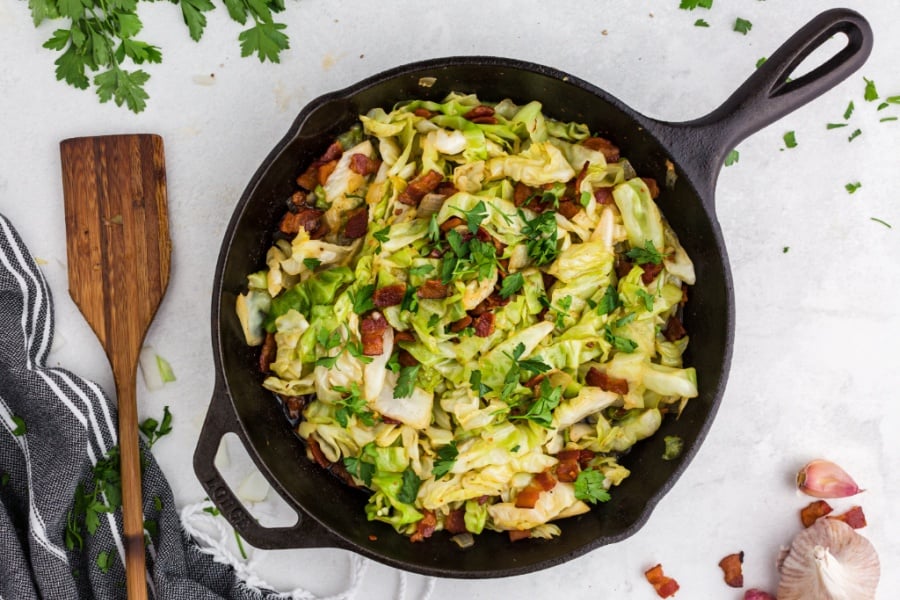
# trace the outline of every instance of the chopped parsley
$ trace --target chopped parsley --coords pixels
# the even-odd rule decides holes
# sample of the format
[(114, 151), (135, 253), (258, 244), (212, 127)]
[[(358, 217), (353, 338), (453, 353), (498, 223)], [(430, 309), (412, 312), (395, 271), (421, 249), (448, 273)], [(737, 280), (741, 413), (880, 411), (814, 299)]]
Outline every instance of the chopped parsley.
[(152, 447), (160, 438), (170, 433), (172, 429), (171, 424), (172, 417), (168, 406), (164, 406), (162, 421), (158, 421), (153, 418), (148, 418), (139, 424), (139, 429), (147, 439), (148, 447)]
[(862, 133), (860, 129), (855, 129), (848, 138), (848, 142), (851, 142)]
[(409, 269), (409, 275), (415, 277), (421, 277), (429, 274), (435, 269), (434, 265), (428, 264), (423, 264)]
[(646, 291), (642, 289), (638, 289), (637, 294), (638, 298), (642, 301), (645, 308), (647, 312), (651, 312), (653, 310), (654, 302), (654, 296)]
[(888, 228), (893, 228), (890, 224), (883, 220), (875, 217), (870, 217), (870, 221), (871, 220), (880, 224), (883, 225)]
[(589, 467), (579, 473), (574, 484), (574, 492), (577, 499), (594, 504), (598, 502), (606, 502), (610, 500), (610, 495), (604, 486), (605, 478), (602, 472)]
[(374, 425), (374, 415), (371, 411), (367, 410), (367, 405), (365, 399), (361, 397), (361, 392), (357, 383), (354, 381), (349, 389), (342, 386), (334, 386), (334, 390), (344, 395), (342, 399), (336, 402), (335, 418), (341, 426), (345, 428), (348, 426), (349, 418), (354, 415), (365, 424), (369, 426)]
[(862, 186), (860, 182), (850, 182), (852, 183), (847, 183), (845, 186), (846, 191), (850, 194), (852, 194), (856, 192)]
[(762, 58), (758, 59), (754, 66), (758, 69), (760, 67), (766, 62), (767, 58), (765, 57), (760, 57)]
[(374, 239), (381, 243), (386, 243), (389, 239), (390, 226), (385, 227), (385, 228), (378, 231), (373, 234)]
[(882, 122), (886, 122), (899, 120), (898, 119), (898, 117), (894, 116), (889, 117), (882, 118), (878, 121)]
[(432, 470), (432, 474), (435, 480), (439, 479), (449, 472), (453, 468), (459, 453), (455, 441), (436, 450), (437, 456)]
[(524, 282), (524, 277), (520, 271), (507, 276), (503, 280), (499, 294), (500, 294), (501, 298), (508, 298), (522, 289)]
[(326, 351), (338, 347), (342, 341), (340, 328), (330, 332), (324, 328), (318, 328), (316, 340)]
[(104, 550), (99, 552), (96, 559), (96, 563), (101, 572), (104, 574), (108, 572), (111, 565), (111, 555), (108, 551)]
[(609, 284), (606, 289), (604, 294), (597, 306), (597, 310), (598, 314), (603, 315), (610, 313), (617, 308), (620, 304), (618, 293), (615, 287)]
[(665, 448), (661, 458), (668, 461), (676, 459), (682, 454), (684, 443), (682, 438), (678, 436), (665, 436), (664, 439)]
[(466, 220), (468, 229), (470, 233), (476, 233), (481, 223), (487, 216), (486, 206), (484, 201), (480, 200), (473, 208), (468, 211), (463, 211), (462, 213)]
[(422, 482), (420, 478), (409, 467), (402, 473), (401, 487), (397, 494), (398, 500), (406, 504), (414, 504), (420, 487)]
[(427, 237), (432, 244), (437, 244), (440, 239), (440, 235), (441, 231), (437, 219), (437, 213), (431, 215), (429, 222), (427, 233)]
[(830, 130), (845, 127), (849, 124), (845, 123), (829, 123), (826, 125), (826, 129)]
[(650, 263), (657, 265), (661, 264), (663, 260), (663, 255), (656, 249), (652, 240), (646, 240), (644, 248), (636, 247), (631, 248), (625, 255), (639, 265)]
[(783, 253), (787, 253), (789, 251), (790, 247), (788, 246), (784, 246), (782, 251)]
[(376, 286), (374, 283), (362, 286), (356, 291), (350, 291), (350, 299), (355, 313), (361, 316), (370, 311), (375, 309), (373, 297)]
[(630, 339), (621, 336), (615, 335), (609, 325), (604, 328), (604, 337), (616, 350), (625, 353), (633, 353), (637, 348), (637, 343)]
[(560, 403), (562, 391), (562, 387), (553, 387), (547, 378), (541, 379), (540, 390), (540, 395), (524, 414), (519, 416), (511, 416), (510, 419), (524, 419), (532, 421), (541, 426), (549, 429), (552, 424), (552, 415), (553, 411)]
[(714, 0), (681, 0), (679, 8), (685, 10), (693, 10), (698, 7), (702, 8), (711, 9)]
[(372, 478), (376, 470), (374, 464), (364, 461), (357, 457), (348, 456), (343, 458), (343, 463), (349, 473), (358, 479), (362, 481), (365, 485), (370, 487), (372, 483)]
[(568, 295), (559, 300), (559, 308), (556, 309), (556, 315), (555, 324), (558, 329), (565, 329), (565, 317), (568, 316), (572, 303), (572, 296)]
[(742, 34), (745, 35), (752, 29), (752, 23), (749, 21), (741, 18), (737, 18), (734, 24), (733, 30)]
[(525, 222), (522, 233), (526, 240), (526, 248), (528, 256), (537, 267), (553, 262), (558, 255), (557, 240), (558, 229), (554, 211), (548, 211), (540, 214), (533, 220), (528, 221), (521, 210), (519, 215)]
[(850, 118), (853, 113), (855, 108), (854, 103), (853, 101), (850, 101), (843, 115), (843, 117), (846, 121)]
[(27, 431), (26, 423), (23, 418), (17, 415), (12, 415), (11, 418), (15, 426), (12, 432), (13, 436), (20, 436), (24, 435)]
[(736, 149), (732, 149), (725, 157), (724, 164), (726, 167), (731, 166), (739, 162), (739, 153)]
[(797, 146), (796, 136), (794, 131), (789, 131), (784, 134), (783, 139), (787, 148), (793, 148)]
[(420, 364), (408, 367), (401, 367), (400, 374), (393, 395), (394, 398), (405, 398), (411, 396), (414, 389), (417, 376), (421, 366)]
[(489, 387), (482, 383), (482, 375), (480, 370), (473, 370), (470, 375), (470, 379), (469, 380), (471, 387), (476, 393), (480, 397), (485, 395), (490, 391)]
[(371, 363), (374, 358), (370, 356), (366, 356), (363, 352), (362, 344), (360, 343), (349, 342), (346, 347), (347, 350), (352, 357), (356, 358), (365, 364)]
[(869, 102), (873, 101), (878, 99), (879, 97), (874, 81), (868, 79), (864, 77), (865, 85), (864, 95), (864, 99)]
[(695, 28), (696, 27), (701, 27), (708, 28), (710, 24), (703, 19), (697, 19), (694, 23)]
[(88, 488), (80, 481), (76, 487), (73, 506), (67, 515), (65, 537), (66, 548), (70, 550), (82, 550), (84, 546), (84, 530), (93, 536), (100, 524), (100, 514), (111, 513), (118, 509), (121, 504), (120, 454), (118, 446), (114, 446), (107, 452), (106, 456), (97, 461), (92, 470), (92, 487)]
[(305, 267), (309, 270), (314, 270), (321, 265), (321, 260), (314, 258), (304, 258), (302, 262)]

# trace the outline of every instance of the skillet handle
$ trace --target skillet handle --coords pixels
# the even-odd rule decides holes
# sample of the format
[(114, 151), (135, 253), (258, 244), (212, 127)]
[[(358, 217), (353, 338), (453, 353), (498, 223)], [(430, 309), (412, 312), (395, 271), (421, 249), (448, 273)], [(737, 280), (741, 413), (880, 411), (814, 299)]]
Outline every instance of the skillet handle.
[(297, 524), (286, 527), (264, 527), (246, 510), (215, 466), (214, 460), (223, 437), (227, 433), (234, 433), (241, 437), (241, 427), (233, 408), (230, 397), (223, 383), (217, 379), (211, 402), (199, 438), (193, 459), (194, 472), (210, 498), (241, 537), (255, 547), (264, 549), (346, 547), (345, 543), (309, 516), (299, 511)]
[[(697, 186), (705, 186), (703, 197), (712, 198), (719, 171), (728, 152), (745, 138), (828, 91), (861, 67), (870, 54), (873, 43), (873, 33), (867, 20), (855, 11), (839, 8), (826, 11), (815, 17), (786, 41), (720, 106), (707, 115), (692, 121), (680, 123), (658, 122), (661, 141), (682, 159), (680, 164)], [(804, 59), (839, 32), (847, 36), (847, 45), (823, 64), (799, 78), (787, 81)]]

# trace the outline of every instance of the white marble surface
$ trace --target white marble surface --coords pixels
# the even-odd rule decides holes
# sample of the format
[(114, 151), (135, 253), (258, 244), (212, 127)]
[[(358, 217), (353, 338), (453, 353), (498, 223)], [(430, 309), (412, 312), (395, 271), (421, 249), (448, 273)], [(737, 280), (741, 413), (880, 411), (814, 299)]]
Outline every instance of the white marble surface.
[[(395, 65), (431, 57), (464, 54), (502, 55), (551, 65), (594, 83), (646, 114), (672, 120), (694, 118), (712, 109), (743, 81), (755, 64), (816, 13), (835, 4), (818, 0), (718, 0), (711, 11), (678, 11), (678, 0), (528, 2), (522, 1), (427, 3), (412, 1), (290, 0), (285, 15), (292, 46), (278, 66), (240, 58), (236, 38), (239, 28), (218, 8), (201, 43), (191, 43), (170, 3), (141, 6), (146, 38), (164, 48), (164, 64), (150, 67), (150, 106), (138, 117), (53, 80), (53, 53), (40, 48), (55, 26), (33, 29), (24, 0), (0, 0), (0, 109), (4, 130), (0, 149), (0, 211), (12, 220), (42, 266), (56, 300), (57, 343), (50, 360), (92, 378), (111, 391), (113, 378), (99, 346), (67, 295), (58, 141), (70, 136), (147, 131), (165, 138), (174, 255), (170, 288), (147, 340), (173, 364), (178, 380), (153, 393), (139, 387), (140, 414), (157, 417), (168, 404), (175, 415), (175, 432), (153, 447), (182, 506), (204, 498), (189, 463), (213, 384), (208, 302), (221, 237), (242, 187), (303, 105), (318, 95)], [(845, 0), (871, 20), (877, 40), (870, 61), (844, 84), (740, 144), (740, 163), (723, 170), (717, 191), (719, 217), (729, 249), (735, 284), (737, 319), (733, 365), (726, 395), (710, 435), (689, 469), (635, 537), (544, 572), (499, 580), (433, 582), (432, 599), (547, 597), (564, 589), (569, 598), (655, 598), (641, 572), (659, 561), (683, 586), (678, 598), (742, 598), (742, 592), (725, 587), (716, 562), (726, 554), (743, 549), (746, 585), (775, 590), (775, 556), (799, 528), (796, 511), (808, 502), (793, 490), (795, 470), (810, 458), (827, 457), (845, 466), (868, 491), (853, 500), (834, 502), (838, 510), (861, 502), (871, 523), (863, 532), (878, 548), (884, 568), (878, 598), (895, 598), (900, 592), (900, 528), (893, 504), (899, 496), (900, 422), (897, 357), (900, 236), (900, 122), (879, 122), (880, 117), (900, 114), (900, 105), (879, 112), (863, 99), (863, 76), (874, 79), (882, 96), (900, 95), (898, 20), (900, 5), (893, 0)], [(351, 564), (343, 550), (252, 552), (259, 574), (284, 590), (300, 586), (322, 596), (341, 592)], [(432, 582), (369, 562), (357, 599), (420, 597)], [(839, 121), (850, 99), (857, 105), (849, 128), (827, 132), (825, 123)], [(747, 37), (730, 30), (736, 16), (754, 23)], [(795, 130), (799, 147), (784, 150), (783, 133)], [(851, 196), (843, 187), (860, 180), (862, 188)], [(863, 134), (849, 144), (846, 137), (857, 126)], [(710, 22), (708, 30), (692, 26), (697, 17)]]

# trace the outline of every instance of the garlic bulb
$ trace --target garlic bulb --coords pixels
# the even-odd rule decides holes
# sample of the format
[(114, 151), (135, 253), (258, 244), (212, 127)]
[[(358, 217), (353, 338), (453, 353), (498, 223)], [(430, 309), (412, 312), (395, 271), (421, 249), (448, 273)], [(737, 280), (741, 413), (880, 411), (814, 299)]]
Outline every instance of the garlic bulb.
[(820, 519), (813, 525), (800, 533), (794, 538), (790, 550), (781, 567), (781, 576), (777, 596), (779, 600), (865, 600), (874, 599), (880, 573), (880, 564), (876, 551), (870, 542), (845, 523), (834, 519)]

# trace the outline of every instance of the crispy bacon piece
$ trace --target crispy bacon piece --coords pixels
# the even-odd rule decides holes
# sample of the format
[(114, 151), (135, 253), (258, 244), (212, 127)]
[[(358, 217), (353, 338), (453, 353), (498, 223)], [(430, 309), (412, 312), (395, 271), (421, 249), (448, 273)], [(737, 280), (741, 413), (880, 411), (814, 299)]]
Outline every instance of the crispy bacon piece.
[(621, 258), (617, 257), (615, 261), (614, 267), (618, 278), (620, 279), (625, 277), (630, 272), (634, 265), (626, 259)]
[(594, 197), (598, 205), (602, 205), (611, 204), (613, 201), (612, 193), (610, 188), (598, 188), (594, 190)]
[[(405, 283), (396, 283), (376, 289), (373, 294), (373, 303), (378, 308), (383, 308), (400, 304), (405, 296), (407, 287)], [(400, 332), (394, 335), (396, 339)]]
[(832, 512), (833, 510), (829, 503), (824, 500), (817, 500), (809, 504), (800, 511), (800, 515), (801, 521), (804, 527), (807, 528), (813, 525), (817, 519)]
[(310, 436), (307, 440), (307, 446), (311, 455), (312, 453), (313, 460), (320, 466), (327, 469), (331, 466), (331, 462), (326, 458), (319, 445), (316, 439)]
[(652, 584), (658, 596), (662, 598), (667, 598), (673, 596), (679, 589), (678, 583), (673, 579), (664, 575), (661, 564), (658, 564), (644, 572), (648, 582)]
[(415, 337), (413, 333), (409, 331), (396, 331), (394, 334), (394, 339), (395, 343), (402, 342), (415, 342)]
[(514, 204), (518, 207), (522, 207), (535, 192), (535, 189), (521, 182), (517, 182), (515, 186), (513, 196)]
[(307, 191), (312, 191), (316, 187), (318, 179), (318, 166), (314, 164), (308, 167), (302, 174), (297, 177), (296, 181), (297, 185)]
[(504, 299), (495, 291), (468, 313), (473, 316), (477, 317), (496, 308), (504, 306), (509, 303), (510, 299), (508, 298)]
[(545, 373), (539, 373), (530, 378), (529, 380), (524, 383), (524, 386), (529, 388), (533, 390), (546, 378), (547, 374)]
[(424, 516), (416, 525), (416, 531), (410, 538), (410, 542), (421, 542), (433, 535), (437, 522), (435, 514), (429, 510), (424, 510)]
[(648, 284), (652, 283), (662, 270), (663, 266), (662, 264), (656, 264), (647, 262), (641, 266), (643, 272), (641, 276), (643, 283)]
[(302, 412), (308, 402), (304, 397), (294, 396), (280, 396), (284, 409), (288, 416), (293, 421), (297, 421), (301, 416)]
[(437, 279), (428, 279), (416, 291), (417, 296), (422, 299), (440, 299), (448, 297), (450, 293), (449, 287)]
[(341, 479), (344, 484), (357, 489), (358, 487), (352, 476), (342, 462), (338, 461), (339, 462), (332, 463), (328, 469), (330, 473)]
[(423, 197), (428, 193), (433, 192), (443, 179), (443, 175), (437, 171), (431, 170), (410, 181), (405, 190), (398, 197), (399, 202), (412, 206), (417, 206)]
[(363, 237), (366, 233), (368, 225), (368, 212), (367, 207), (363, 206), (354, 210), (349, 214), (344, 231), (344, 237), (351, 239), (357, 239)]
[(862, 509), (860, 506), (853, 506), (851, 509), (839, 515), (831, 517), (826, 517), (829, 518), (839, 520), (844, 522), (848, 525), (855, 529), (863, 528), (867, 526), (866, 518)]
[(618, 147), (605, 138), (599, 137), (590, 137), (581, 142), (584, 146), (602, 153), (608, 163), (618, 161), (620, 157), (620, 151)]
[(495, 116), (483, 116), (481, 117), (477, 117), (470, 119), (473, 123), (478, 124), (489, 124), (493, 125), (499, 123)]
[(366, 356), (377, 356), (382, 354), (384, 350), (383, 345), (384, 341), (383, 336), (389, 324), (379, 312), (372, 312), (360, 321), (360, 334), (363, 347), (363, 354)]
[(295, 207), (301, 207), (306, 206), (307, 192), (302, 190), (298, 190), (292, 194), (291, 199), (291, 204)]
[(335, 158), (335, 160), (330, 161), (323, 164), (318, 168), (317, 176), (318, 184), (324, 186), (327, 181), (328, 177), (332, 174), (335, 169), (338, 162)]
[(402, 367), (412, 367), (418, 365), (419, 361), (411, 354), (405, 349), (400, 349), (398, 352), (398, 361)]
[(450, 230), (460, 226), (465, 225), (465, 221), (461, 218), (456, 216), (452, 216), (440, 224), (439, 228), (441, 232), (446, 233)]
[(313, 164), (320, 165), (337, 160), (343, 155), (343, 148), (339, 141), (334, 141), (326, 150), (323, 155)]
[(387, 424), (398, 425), (402, 424), (402, 422), (396, 419), (389, 417), (385, 415), (381, 415), (380, 418), (382, 422)]
[(531, 483), (536, 483), (542, 491), (547, 491), (555, 487), (557, 481), (553, 475), (548, 469), (535, 475)]
[(457, 333), (463, 330), (467, 327), (473, 322), (473, 317), (467, 315), (449, 325), (449, 330), (454, 333)]
[(557, 212), (568, 219), (572, 219), (581, 209), (580, 205), (569, 199), (564, 199), (558, 204)]
[(549, 470), (545, 470), (535, 475), (530, 483), (521, 490), (518, 494), (515, 501), (515, 506), (521, 508), (533, 508), (538, 499), (541, 492), (550, 490), (556, 485), (557, 480)]
[(576, 480), (581, 469), (577, 458), (571, 458), (573, 459), (561, 460), (556, 467), (556, 475), (559, 481), (566, 482), (573, 482)]
[(719, 566), (722, 570), (724, 575), (724, 579), (727, 585), (734, 588), (739, 588), (743, 587), (743, 581), (742, 566), (744, 554), (742, 550), (740, 552), (727, 555), (719, 561)]
[(493, 117), (495, 113), (493, 108), (485, 105), (480, 105), (473, 108), (462, 116), (468, 120), (473, 120), (478, 118), (487, 117)]
[(361, 175), (366, 176), (374, 173), (378, 170), (380, 163), (364, 154), (360, 153), (354, 153), (350, 158), (349, 168), (354, 172)]
[(668, 321), (664, 332), (664, 336), (668, 341), (673, 342), (683, 338), (687, 333), (680, 319), (676, 315), (672, 315)]
[(627, 394), (629, 390), (628, 380), (611, 377), (606, 373), (595, 368), (591, 367), (585, 375), (585, 381), (587, 385), (598, 387), (605, 391), (623, 395)]
[(276, 359), (277, 346), (274, 334), (272, 333), (267, 333), (260, 351), (259, 362), (259, 366), (261, 373), (268, 373), (270, 369), (270, 365)]
[(486, 312), (474, 318), (473, 326), (475, 335), (482, 338), (490, 336), (495, 331), (495, 314), (492, 312)]
[(652, 199), (657, 199), (660, 193), (659, 187), (655, 179), (647, 177), (641, 177), (641, 178), (647, 186), (650, 193)]
[(452, 181), (443, 181), (434, 189), (433, 193), (448, 197), (459, 192), (459, 191), (455, 186)]
[(512, 542), (516, 542), (521, 540), (531, 538), (531, 530), (510, 530), (508, 532), (509, 540)]
[(761, 590), (753, 588), (746, 591), (744, 595), (743, 600), (777, 600), (775, 596)]
[(317, 232), (322, 225), (322, 217), (324, 213), (318, 209), (306, 207), (295, 213), (289, 211), (285, 213), (279, 225), (279, 231), (287, 235), (292, 236), (297, 234), (301, 228), (304, 229), (311, 235)]
[(590, 161), (585, 161), (580, 171), (576, 177), (572, 186), (572, 193), (580, 195), (579, 191), (584, 178), (586, 176)]
[(579, 455), (578, 462), (582, 469), (584, 469), (588, 467), (590, 463), (595, 457), (595, 453), (588, 449), (581, 449)]
[(449, 532), (454, 534), (463, 533), (467, 531), (465, 524), (465, 510), (461, 508), (459, 509), (451, 510), (447, 515), (444, 522), (444, 528)]
[(430, 118), (436, 115), (437, 113), (431, 111), (425, 108), (421, 107), (413, 110), (413, 114), (420, 117), (426, 118)]

